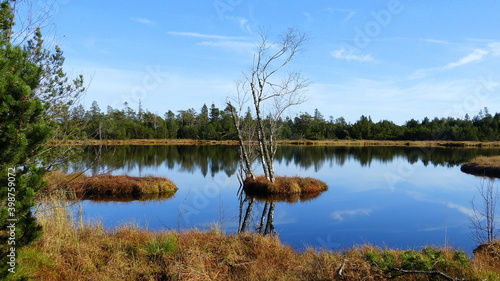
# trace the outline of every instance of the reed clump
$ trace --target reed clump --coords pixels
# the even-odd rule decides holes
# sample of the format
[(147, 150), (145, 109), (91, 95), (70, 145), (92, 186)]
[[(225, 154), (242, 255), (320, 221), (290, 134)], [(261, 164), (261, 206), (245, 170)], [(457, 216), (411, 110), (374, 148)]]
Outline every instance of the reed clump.
[(49, 193), (56, 190), (66, 192), (70, 197), (75, 196), (78, 198), (89, 199), (96, 198), (105, 200), (109, 200), (115, 197), (138, 198), (142, 196), (147, 196), (153, 194), (172, 194), (178, 189), (174, 183), (165, 177), (155, 177), (151, 176), (141, 177), (134, 177), (126, 175), (113, 175), (107, 174), (95, 176), (88, 176), (82, 173), (67, 174), (60, 172), (53, 172), (47, 174), (48, 187), (46, 191)]
[(54, 200), (40, 206), (37, 213), (37, 218), (43, 229), (42, 237), (32, 245), (20, 249), (16, 274), (9, 280), (18, 280), (22, 278), (29, 280), (203, 280), (406, 280), (446, 280), (432, 272), (440, 272), (457, 280), (499, 280), (500, 267), (490, 261), (497, 259), (500, 245), (494, 244), (481, 255), (481, 259), (471, 259), (462, 252), (451, 249), (427, 248), (420, 251), (407, 250), (403, 251), (377, 248), (367, 245), (352, 248), (343, 252), (309, 249), (303, 252), (297, 251), (283, 244), (274, 236), (262, 236), (250, 233), (226, 235), (219, 231), (203, 232), (194, 230), (180, 233), (173, 231), (149, 231), (129, 224), (112, 230), (107, 229), (99, 222), (87, 224), (80, 219), (75, 221), (66, 205), (68, 201)]
[(269, 181), (265, 176), (257, 176), (254, 181), (250, 176), (244, 180), (243, 187), (245, 191), (250, 194), (293, 194), (318, 193), (327, 190), (328, 188), (327, 184), (322, 181), (308, 177), (276, 177), (274, 182)]

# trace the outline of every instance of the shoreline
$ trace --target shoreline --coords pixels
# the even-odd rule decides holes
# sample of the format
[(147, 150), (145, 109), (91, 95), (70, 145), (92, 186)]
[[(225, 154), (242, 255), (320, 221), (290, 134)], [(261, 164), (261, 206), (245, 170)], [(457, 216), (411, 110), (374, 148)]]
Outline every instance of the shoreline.
[(84, 223), (81, 218), (73, 218), (68, 208), (62, 201), (55, 200), (39, 211), (37, 219), (45, 230), (39, 240), (23, 249), (18, 257), (23, 266), (17, 276), (42, 280), (180, 280), (345, 280), (358, 280), (368, 277), (374, 280), (389, 280), (398, 277), (408, 280), (422, 280), (439, 272), (458, 280), (478, 280), (490, 277), (497, 278), (499, 274), (498, 260), (491, 256), (499, 250), (499, 241), (480, 245), (470, 258), (465, 252), (453, 248), (425, 246), (420, 250), (382, 248), (367, 244), (354, 246), (341, 251), (309, 248), (303, 251), (296, 250), (282, 242), (277, 236), (264, 236), (248, 232), (239, 234), (226, 234), (217, 224), (206, 232), (195, 230), (180, 232), (171, 230), (153, 231), (131, 225), (125, 225), (111, 230), (104, 228), (100, 222)]
[[(279, 140), (277, 144), (285, 146), (299, 146), (303, 145), (310, 146), (342, 146), (365, 147), (431, 147), (454, 148), (500, 148), (500, 141), (492, 142), (466, 141), (406, 141), (400, 140), (396, 141), (382, 140)], [(234, 140), (205, 140), (183, 139), (139, 139), (117, 140), (68, 140), (60, 141), (56, 140), (49, 143), (49, 145), (56, 146), (82, 146), (105, 145), (235, 145), (239, 145), (238, 141)]]

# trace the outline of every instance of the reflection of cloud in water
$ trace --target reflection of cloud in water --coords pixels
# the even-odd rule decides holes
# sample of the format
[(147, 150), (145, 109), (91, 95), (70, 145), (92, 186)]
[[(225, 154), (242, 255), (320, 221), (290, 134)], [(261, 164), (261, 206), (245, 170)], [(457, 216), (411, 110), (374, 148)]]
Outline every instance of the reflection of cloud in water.
[(414, 199), (418, 201), (431, 203), (443, 205), (448, 208), (457, 210), (460, 213), (464, 214), (468, 216), (472, 216), (474, 213), (472, 209), (459, 204), (453, 203), (448, 201), (436, 200), (431, 198), (427, 195), (419, 192), (412, 191), (408, 191), (407, 194)]
[(339, 221), (343, 221), (346, 217), (360, 216), (361, 215), (368, 216), (372, 214), (373, 213), (373, 209), (357, 209), (355, 210), (336, 211), (334, 212), (329, 216), (335, 220)]
[(276, 207), (276, 211), (274, 216), (273, 223), (275, 225), (281, 225), (292, 224), (297, 223), (297, 218), (290, 216), (290, 215), (287, 211), (280, 209), (279, 210), (279, 205)]
[(468, 208), (458, 204), (446, 202), (447, 203), (442, 203), (445, 204), (447, 207), (458, 210), (459, 212), (469, 216), (471, 216), (475, 213), (474, 212), (471, 208)]
[(440, 226), (438, 227), (431, 227), (427, 228), (417, 229), (417, 231), (427, 232), (431, 232), (438, 231), (446, 230), (447, 227), (445, 226)]

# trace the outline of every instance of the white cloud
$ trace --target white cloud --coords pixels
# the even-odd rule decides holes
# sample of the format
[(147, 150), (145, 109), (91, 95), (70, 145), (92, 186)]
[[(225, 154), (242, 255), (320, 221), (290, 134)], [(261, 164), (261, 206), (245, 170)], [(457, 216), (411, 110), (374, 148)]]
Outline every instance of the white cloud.
[(246, 38), (241, 37), (236, 37), (220, 35), (204, 34), (193, 32), (179, 32), (171, 31), (167, 33), (171, 35), (182, 36), (190, 37), (201, 38), (215, 39), (224, 40), (242, 40)]
[(421, 39), (422, 41), (430, 43), (442, 44), (444, 45), (451, 44), (447, 41), (435, 39), (428, 38), (426, 39)]
[(481, 49), (475, 49), (473, 52), (466, 56), (455, 62), (450, 63), (443, 68), (453, 68), (461, 66), (467, 64), (475, 62), (480, 61), (487, 55), (491, 52), (489, 50)]
[(489, 47), (491, 51), (491, 55), (494, 56), (500, 56), (500, 42), (495, 42), (488, 45), (488, 47)]
[(239, 51), (246, 52), (254, 50), (257, 45), (256, 43), (240, 41), (203, 41), (199, 43), (199, 45), (215, 47), (232, 49), (235, 50)]
[(371, 54), (360, 54), (350, 53), (344, 48), (339, 48), (341, 49), (334, 50), (331, 54), (334, 58), (339, 59), (351, 61), (368, 62), (374, 62), (375, 60)]
[(470, 64), (479, 62), (485, 59), (486, 57), (491, 56), (493, 57), (500, 56), (500, 42), (489, 43), (485, 48), (475, 48), (472, 52), (468, 54), (456, 61), (447, 64), (443, 66), (421, 69), (416, 70), (413, 74), (410, 75), (409, 79), (416, 79), (425, 77), (433, 73), (441, 71), (446, 70), (452, 69)]
[(151, 20), (144, 18), (130, 18), (130, 20), (131, 20), (138, 23), (145, 24), (151, 24), (155, 23)]

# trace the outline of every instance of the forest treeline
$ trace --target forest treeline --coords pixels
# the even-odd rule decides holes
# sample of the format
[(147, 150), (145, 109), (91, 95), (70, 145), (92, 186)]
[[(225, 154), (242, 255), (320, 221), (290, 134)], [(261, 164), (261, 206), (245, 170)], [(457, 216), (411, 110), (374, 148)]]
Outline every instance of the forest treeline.
[[(219, 108), (213, 104), (209, 107), (205, 105), (198, 111), (194, 109), (180, 110), (175, 113), (169, 109), (163, 116), (141, 109), (135, 111), (126, 104), (122, 109), (116, 109), (108, 106), (106, 112), (102, 111), (95, 100), (87, 111), (81, 104), (67, 111), (67, 116), (58, 121), (64, 131), (73, 131), (74, 138), (101, 139), (192, 139), (215, 140), (237, 140), (236, 132), (229, 107)], [(280, 121), (282, 126), (280, 133), (280, 139), (305, 139), (312, 140), (335, 139), (396, 140), (441, 140), (464, 141), (500, 141), (500, 113), (490, 114), (486, 107), (475, 116), (465, 115), (463, 119), (448, 117), (418, 120), (412, 119), (400, 126), (389, 120), (373, 122), (371, 117), (362, 115), (355, 123), (349, 123), (342, 117), (334, 119), (331, 115), (327, 120), (317, 108), (312, 115), (306, 112), (293, 118), (287, 117)], [(242, 126), (250, 129), (255, 121), (249, 108), (241, 122)]]

